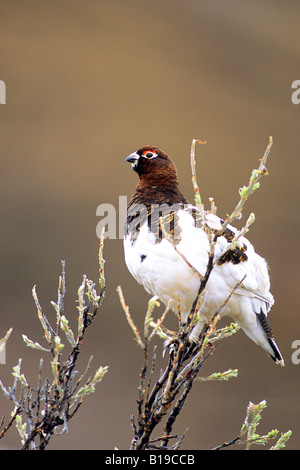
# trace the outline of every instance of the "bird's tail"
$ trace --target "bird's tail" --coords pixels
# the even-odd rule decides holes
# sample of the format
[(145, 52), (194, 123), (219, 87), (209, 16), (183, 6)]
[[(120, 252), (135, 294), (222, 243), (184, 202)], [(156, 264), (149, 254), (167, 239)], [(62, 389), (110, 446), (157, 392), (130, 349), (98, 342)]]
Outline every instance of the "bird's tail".
[(274, 337), (271, 326), (268, 319), (266, 314), (261, 310), (260, 313), (256, 313), (256, 316), (259, 323), (261, 327), (264, 332), (270, 348), (265, 348), (272, 359), (278, 364), (282, 366), (284, 366), (284, 360), (276, 343), (274, 339)]

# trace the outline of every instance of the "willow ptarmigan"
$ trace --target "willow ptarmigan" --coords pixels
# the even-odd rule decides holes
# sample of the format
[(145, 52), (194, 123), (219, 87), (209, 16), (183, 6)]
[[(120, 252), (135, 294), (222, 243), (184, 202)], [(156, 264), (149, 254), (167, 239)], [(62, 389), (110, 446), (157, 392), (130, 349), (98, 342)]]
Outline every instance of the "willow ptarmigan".
[[(124, 241), (125, 262), (131, 274), (151, 295), (157, 295), (164, 304), (171, 300), (173, 310), (180, 309), (181, 317), (184, 320), (190, 312), (194, 301), (197, 296), (201, 280), (207, 270), (209, 247), (209, 239), (197, 212), (197, 208), (189, 203), (182, 194), (179, 185), (175, 165), (166, 153), (154, 146), (146, 146), (127, 156), (125, 160), (131, 163), (132, 169), (138, 174), (139, 182), (128, 205)], [(222, 254), (223, 250), (236, 232), (235, 228), (228, 225), (222, 234), (218, 236), (214, 250), (214, 266), (209, 276), (200, 310), (200, 319), (191, 334), (191, 339), (196, 340), (203, 327), (212, 317), (218, 308), (225, 303), (220, 315), (229, 316), (240, 326), (249, 338), (259, 345), (280, 365), (284, 365), (283, 359), (274, 339), (267, 315), (274, 302), (270, 289), (270, 284), (267, 265), (264, 259), (256, 253), (250, 242), (244, 237), (239, 238), (239, 245)], [(243, 278), (243, 280), (230, 297), (234, 288)], [(162, 228), (162, 219), (167, 221)]]

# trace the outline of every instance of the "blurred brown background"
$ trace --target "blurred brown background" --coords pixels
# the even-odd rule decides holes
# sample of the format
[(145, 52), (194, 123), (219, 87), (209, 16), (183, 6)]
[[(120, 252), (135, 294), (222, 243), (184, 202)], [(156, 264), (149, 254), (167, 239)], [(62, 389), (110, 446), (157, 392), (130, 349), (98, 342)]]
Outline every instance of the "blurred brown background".
[[(42, 342), (42, 333), (31, 294), (32, 285), (36, 284), (40, 301), (49, 319), (56, 318), (49, 300), (56, 300), (61, 258), (66, 261), (67, 283), (66, 314), (75, 325), (77, 289), (85, 273), (96, 282), (98, 274), (97, 206), (105, 202), (118, 206), (119, 195), (130, 195), (138, 179), (123, 158), (141, 146), (152, 143), (165, 150), (176, 162), (183, 191), (190, 200), (193, 196), (189, 163), (190, 144), (193, 138), (205, 139), (209, 144), (197, 148), (198, 181), (207, 208), (209, 196), (214, 196), (220, 217), (232, 210), (238, 198), (238, 187), (248, 183), (250, 173), (265, 150), (269, 135), (273, 135), (274, 145), (269, 158), (269, 176), (263, 180), (261, 189), (247, 202), (243, 222), (251, 210), (257, 215), (249, 236), (256, 248), (269, 262), (273, 293), (277, 301), (270, 316), (275, 336), (287, 363), (284, 369), (278, 367), (241, 332), (220, 343), (213, 358), (205, 363), (203, 374), (234, 368), (239, 368), (239, 376), (227, 383), (200, 383), (196, 385), (174, 431), (180, 433), (190, 428), (182, 448), (205, 449), (237, 436), (249, 402), (268, 401), (259, 429), (260, 434), (277, 427), (280, 431), (294, 430), (288, 446), (293, 449), (300, 448), (300, 367), (291, 363), (292, 341), (300, 339), (299, 318), (299, 218), (298, 202), (300, 105), (293, 105), (291, 83), (300, 78), (299, 22), (300, 6), (298, 1), (210, 1), (66, 0), (38, 1), (0, 0), (0, 79), (6, 82), (6, 105), (0, 105), (1, 163), (1, 253), (0, 338), (11, 325), (14, 330), (6, 349), (7, 363), (0, 366), (0, 377), (6, 385), (12, 384), (11, 369), (23, 357), (23, 373), (35, 384), (41, 353), (26, 348), (20, 333), (26, 333), (32, 340)], [(69, 435), (52, 437), (50, 449), (128, 449), (131, 438), (129, 415), (135, 413), (138, 381), (142, 356), (134, 341), (117, 298), (116, 287), (121, 283), (133, 317), (141, 328), (148, 296), (128, 273), (123, 260), (122, 240), (106, 240), (105, 249), (107, 294), (101, 311), (87, 334), (80, 361), (82, 372), (90, 355), (94, 355), (91, 373), (100, 364), (111, 368), (93, 397), (88, 398), (69, 426)], [(13, 428), (0, 445), (17, 449), (19, 439)], [(13, 406), (0, 393), (0, 414), (8, 416)]]

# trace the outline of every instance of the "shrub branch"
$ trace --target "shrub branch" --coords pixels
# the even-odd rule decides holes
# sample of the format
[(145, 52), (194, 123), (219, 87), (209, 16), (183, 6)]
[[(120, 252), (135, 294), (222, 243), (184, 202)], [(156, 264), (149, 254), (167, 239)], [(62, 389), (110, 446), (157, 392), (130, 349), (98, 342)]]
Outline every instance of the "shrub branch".
[[(90, 369), (91, 357), (84, 373), (76, 380), (77, 371), (75, 370), (86, 330), (92, 323), (105, 296), (104, 262), (103, 255), (103, 234), (102, 234), (99, 253), (99, 275), (100, 291), (96, 292), (95, 284), (85, 276), (78, 290), (78, 320), (77, 333), (72, 330), (64, 313), (64, 300), (66, 291), (65, 264), (62, 260), (62, 272), (59, 278), (57, 302), (51, 302), (56, 314), (56, 327), (51, 325), (42, 309), (34, 286), (32, 293), (37, 310), (37, 314), (42, 326), (47, 347), (45, 347), (23, 335), (23, 339), (27, 346), (50, 355), (50, 365), (52, 376), (43, 380), (42, 375), (44, 360), (40, 359), (37, 384), (36, 388), (30, 385), (21, 370), (22, 358), (13, 369), (13, 374), (14, 379), (12, 387), (6, 388), (0, 380), (0, 385), (5, 396), (14, 403), (14, 407), (9, 422), (5, 425), (2, 419), (1, 439), (15, 422), (20, 437), (22, 450), (33, 449), (44, 450), (53, 435), (68, 432), (68, 423), (81, 406), (86, 396), (95, 391), (95, 387), (102, 379), (109, 368), (100, 366), (92, 376), (85, 377)], [(71, 349), (64, 358), (64, 352), (68, 344)]]

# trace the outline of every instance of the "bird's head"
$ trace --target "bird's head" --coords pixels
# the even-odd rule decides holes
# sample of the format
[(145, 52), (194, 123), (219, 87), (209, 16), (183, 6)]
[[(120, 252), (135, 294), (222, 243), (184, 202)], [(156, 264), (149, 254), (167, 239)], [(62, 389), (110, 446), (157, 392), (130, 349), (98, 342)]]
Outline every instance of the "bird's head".
[(177, 179), (177, 174), (176, 169), (174, 164), (167, 154), (161, 150), (157, 147), (148, 145), (150, 146), (145, 146), (136, 151), (132, 153), (127, 157), (126, 157), (125, 161), (130, 162), (133, 170), (136, 171), (140, 179), (143, 178), (147, 178), (152, 179), (156, 177), (164, 177), (167, 173), (171, 177)]

